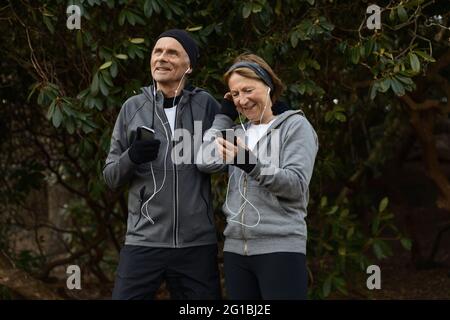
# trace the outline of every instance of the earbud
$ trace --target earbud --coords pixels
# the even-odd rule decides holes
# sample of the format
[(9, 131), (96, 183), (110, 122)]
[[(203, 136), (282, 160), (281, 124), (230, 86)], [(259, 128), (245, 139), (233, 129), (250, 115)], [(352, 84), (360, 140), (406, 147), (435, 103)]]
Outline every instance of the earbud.
[(269, 86), (268, 89), (267, 93), (270, 94), (271, 88)]
[(192, 72), (192, 68), (190, 67), (185, 71), (185, 75), (186, 73), (190, 74), (188, 73)]

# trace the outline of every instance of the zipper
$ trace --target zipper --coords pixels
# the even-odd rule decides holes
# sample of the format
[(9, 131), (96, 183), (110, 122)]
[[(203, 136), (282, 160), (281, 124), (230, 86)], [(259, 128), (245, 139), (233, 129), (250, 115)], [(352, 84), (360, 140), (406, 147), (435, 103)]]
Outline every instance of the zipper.
[[(178, 177), (175, 163), (173, 163), (174, 177), (174, 226), (173, 231), (174, 229), (174, 235), (173, 242), (175, 247), (177, 247), (178, 243), (178, 192), (177, 194), (178, 188)], [(172, 145), (173, 149), (174, 145)]]
[[(173, 185), (174, 205), (173, 215), (174, 221), (172, 231), (173, 229), (173, 246), (176, 247), (178, 246), (178, 192), (177, 194), (178, 186), (178, 179), (176, 167), (176, 163), (173, 163), (174, 179)], [(175, 146), (175, 142), (173, 140), (173, 134), (171, 129), (170, 124), (163, 107), (162, 106), (163, 112), (163, 116), (164, 122), (168, 125), (162, 125), (167, 128), (169, 139), (168, 143), (170, 147), (170, 154)], [(177, 119), (179, 106), (176, 110), (175, 116), (174, 131), (177, 126)]]
[[(248, 249), (247, 240), (245, 234), (244, 217), (243, 210), (244, 210), (247, 203), (245, 199), (244, 200), (245, 202), (240, 211), (241, 217), (241, 221), (242, 235), (244, 243), (244, 255), (248, 255)], [(244, 196), (246, 199), (247, 183), (247, 176), (245, 176), (244, 181)]]
[[(176, 165), (173, 161), (174, 181), (174, 216), (173, 237), (173, 241), (174, 247), (178, 247), (178, 229), (179, 231), (178, 224), (179, 219), (178, 214), (178, 176), (176, 166)], [(176, 109), (175, 115), (174, 130), (177, 128), (177, 118), (178, 116), (179, 104)], [(172, 150), (174, 149), (175, 145), (175, 141), (171, 141)]]

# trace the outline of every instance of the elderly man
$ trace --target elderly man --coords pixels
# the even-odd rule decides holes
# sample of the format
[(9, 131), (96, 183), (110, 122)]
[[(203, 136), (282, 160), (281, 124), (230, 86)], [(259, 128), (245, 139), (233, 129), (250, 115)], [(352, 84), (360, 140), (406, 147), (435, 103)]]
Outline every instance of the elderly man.
[(174, 29), (163, 32), (158, 38), (152, 51), (150, 64), (153, 84), (142, 89), (142, 93), (131, 97), (123, 104), (115, 124), (110, 149), (103, 172), (107, 185), (114, 189), (128, 185), (128, 218), (125, 244), (121, 251), (113, 295), (113, 299), (153, 299), (161, 283), (165, 280), (172, 299), (220, 299), (220, 283), (217, 262), (217, 243), (211, 196), (210, 177), (197, 169), (193, 159), (196, 152), (192, 152), (192, 161), (179, 163), (171, 156), (175, 147), (176, 129), (188, 130), (191, 143), (194, 139), (194, 122), (202, 123), (200, 137), (211, 125), (215, 115), (219, 110), (219, 105), (209, 93), (202, 89), (187, 85), (187, 78), (195, 69), (199, 51), (195, 41), (183, 30)]

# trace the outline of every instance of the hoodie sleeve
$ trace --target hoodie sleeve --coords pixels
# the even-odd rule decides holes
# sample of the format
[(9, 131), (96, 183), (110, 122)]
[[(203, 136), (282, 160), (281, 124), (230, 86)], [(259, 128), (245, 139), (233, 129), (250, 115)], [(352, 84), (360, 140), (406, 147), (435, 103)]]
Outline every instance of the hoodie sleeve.
[(128, 125), (126, 119), (126, 101), (124, 105), (123, 105), (116, 121), (111, 139), (110, 149), (103, 170), (103, 176), (106, 183), (111, 189), (116, 189), (124, 185), (129, 182), (137, 165), (133, 163), (129, 157), (128, 152), (129, 147), (128, 143), (127, 130)]
[(302, 199), (308, 196), (308, 187), (313, 171), (315, 159), (318, 149), (318, 141), (316, 133), (310, 123), (303, 117), (299, 117), (295, 116), (285, 134), (281, 137), (280, 150), (280, 168), (271, 164), (265, 164), (258, 160), (255, 166), (249, 175), (258, 181), (260, 185), (264, 186), (273, 194), (278, 197), (295, 200)]
[(223, 163), (223, 161), (218, 155), (215, 143), (215, 132), (219, 130), (231, 128), (235, 123), (227, 116), (223, 114), (216, 114), (212, 126), (205, 133), (203, 137), (203, 142), (197, 154), (196, 164), (198, 169), (203, 172), (208, 173), (212, 173), (216, 172), (223, 171), (227, 168), (227, 165)]

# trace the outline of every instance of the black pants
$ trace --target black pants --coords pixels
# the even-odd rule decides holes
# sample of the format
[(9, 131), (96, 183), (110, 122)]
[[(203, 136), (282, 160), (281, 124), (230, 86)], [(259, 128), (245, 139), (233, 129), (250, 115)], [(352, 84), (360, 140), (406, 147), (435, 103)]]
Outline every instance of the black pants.
[(172, 299), (221, 299), (220, 281), (217, 260), (217, 245), (209, 245), (184, 248), (154, 248), (139, 246), (124, 245), (120, 253), (120, 259), (112, 298), (121, 300), (136, 299), (154, 299), (155, 294), (164, 280), (165, 280)]
[(307, 299), (307, 282), (306, 255), (299, 253), (281, 252), (249, 256), (245, 256), (228, 252), (224, 252), (224, 261), (225, 283), (228, 299), (240, 300), (244, 299), (253, 300), (276, 300), (283, 299), (288, 300)]

